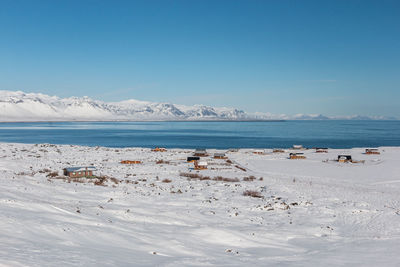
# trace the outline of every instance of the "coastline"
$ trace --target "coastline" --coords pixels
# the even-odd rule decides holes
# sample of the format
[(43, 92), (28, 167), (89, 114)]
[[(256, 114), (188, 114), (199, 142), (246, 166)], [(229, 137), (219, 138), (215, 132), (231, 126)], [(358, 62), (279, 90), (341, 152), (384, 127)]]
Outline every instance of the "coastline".
[(221, 120), (217, 119), (213, 120), (206, 119), (208, 120), (36, 120), (28, 121), (30, 120), (14, 121), (0, 121), (0, 123), (46, 123), (65, 122), (111, 122), (109, 123), (116, 122), (284, 122), (288, 120)]
[[(116, 146), (108, 146), (88, 145), (72, 144), (74, 143), (66, 144), (60, 144), (44, 142), (42, 143), (32, 143), (12, 142), (0, 141), (0, 144), (7, 145), (21, 145), (40, 146), (42, 145), (76, 147), (98, 148), (111, 149), (132, 149), (151, 150), (155, 146), (128, 146), (124, 147)], [(286, 153), (295, 152), (300, 152), (304, 151), (313, 152), (318, 147), (305, 147), (301, 150), (295, 149), (292, 147), (235, 147), (233, 146), (228, 148), (217, 148), (209, 147), (203, 148), (211, 151), (220, 152), (226, 152), (230, 150), (240, 150), (250, 152), (248, 151), (262, 150), (267, 153), (271, 153), (275, 149), (283, 149)], [(354, 150), (364, 150), (370, 148), (384, 149), (387, 148), (400, 148), (400, 145), (396, 146), (362, 146), (348, 147), (334, 148), (326, 147), (330, 150), (333, 151)], [(193, 150), (193, 151), (199, 147), (166, 147), (168, 150), (178, 151), (180, 150), (184, 151)]]
[(116, 122), (281, 122), (294, 121), (299, 122), (306, 121), (304, 122), (311, 121), (370, 121), (387, 121), (400, 122), (400, 119), (345, 119), (342, 118), (338, 119), (242, 119), (234, 120), (226, 119), (228, 120), (220, 119), (204, 119), (188, 120), (182, 119), (184, 120), (165, 119), (155, 120), (151, 119), (147, 120), (91, 120), (57, 120), (0, 120), (0, 123), (55, 123), (78, 122), (107, 122), (111, 123)]

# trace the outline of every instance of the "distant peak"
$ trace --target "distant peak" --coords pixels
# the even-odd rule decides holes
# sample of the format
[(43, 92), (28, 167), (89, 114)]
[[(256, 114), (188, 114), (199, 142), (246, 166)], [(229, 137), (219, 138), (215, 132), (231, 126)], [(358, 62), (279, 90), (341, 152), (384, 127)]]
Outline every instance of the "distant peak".
[(142, 101), (135, 99), (130, 99), (118, 102), (105, 102), (98, 100), (94, 100), (88, 96), (61, 98), (38, 93), (26, 93), (22, 91), (6, 91), (0, 91), (0, 117), (2, 121), (24, 121), (35, 120), (39, 121), (64, 120), (93, 120), (97, 121), (108, 120), (220, 120), (285, 120), (289, 119), (300, 120), (325, 120), (334, 119), (365, 120), (369, 119), (382, 120), (388, 118), (381, 116), (372, 116), (374, 117), (356, 115), (340, 117), (330, 117), (319, 114), (297, 114), (293, 116), (282, 114), (260, 113), (262, 112), (250, 113), (235, 108), (219, 107), (214, 107), (198, 104), (192, 106), (180, 105), (164, 102), (156, 102)]

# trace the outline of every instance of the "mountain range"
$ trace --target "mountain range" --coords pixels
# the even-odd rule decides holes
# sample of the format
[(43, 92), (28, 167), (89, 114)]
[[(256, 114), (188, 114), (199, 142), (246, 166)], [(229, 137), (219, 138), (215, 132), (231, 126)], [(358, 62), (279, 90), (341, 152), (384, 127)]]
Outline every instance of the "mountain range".
[(277, 115), (269, 113), (249, 113), (235, 108), (213, 107), (202, 105), (187, 106), (168, 103), (162, 103), (142, 101), (132, 99), (118, 102), (105, 102), (92, 99), (88, 97), (76, 97), (62, 98), (55, 96), (51, 96), (39, 93), (27, 93), (19, 91), (0, 91), (0, 121), (4, 122), (9, 121), (139, 121), (162, 120), (273, 120), (317, 120), (340, 119), (394, 119), (396, 118), (378, 117), (352, 116), (344, 117), (330, 117), (319, 114), (315, 115), (298, 114), (293, 116), (283, 114)]

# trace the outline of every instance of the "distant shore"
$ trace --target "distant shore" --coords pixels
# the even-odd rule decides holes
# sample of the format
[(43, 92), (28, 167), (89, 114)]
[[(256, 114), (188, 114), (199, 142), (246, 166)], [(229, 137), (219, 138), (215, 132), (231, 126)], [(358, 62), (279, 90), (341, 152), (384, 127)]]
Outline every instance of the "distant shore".
[(259, 122), (282, 122), (293, 121), (300, 122), (304, 121), (306, 122), (313, 121), (322, 121), (320, 122), (329, 121), (391, 121), (396, 122), (394, 121), (400, 122), (400, 120), (396, 119), (273, 119), (269, 120), (263, 119), (244, 119), (240, 120), (218, 119), (194, 120), (163, 120), (158, 120), (8, 120), (0, 120), (0, 123), (56, 123), (79, 122), (104, 122), (111, 123), (116, 122), (114, 123), (121, 122), (200, 122)]
[[(302, 149), (298, 149), (291, 147), (273, 147), (275, 148), (267, 147), (239, 147), (221, 148), (208, 147), (204, 148), (199, 148), (204, 149), (219, 153), (220, 152), (232, 152), (245, 151), (249, 152), (258, 151), (263, 151), (266, 155), (273, 154), (273, 150), (278, 149), (283, 150), (282, 154), (287, 154), (293, 152), (303, 153), (304, 152), (310, 153), (314, 151), (320, 147), (305, 147)], [(135, 149), (150, 150), (156, 147), (156, 146), (126, 146), (122, 147), (116, 146), (87, 145), (75, 144), (63, 144), (43, 142), (41, 143), (32, 143), (12, 142), (8, 142), (0, 141), (0, 144), (5, 145), (20, 145), (41, 146), (78, 147), (98, 148), (111, 149)], [(333, 148), (327, 147), (328, 151), (343, 151), (357, 149), (355, 150), (376, 149), (395, 149), (400, 148), (400, 145), (396, 146), (366, 146), (344, 147), (337, 147)], [(167, 150), (180, 151), (184, 151), (200, 149), (197, 147), (165, 147)], [(163, 148), (165, 146), (157, 146)]]
[(257, 120), (253, 119), (241, 120), (221, 120), (217, 119), (213, 120), (209, 119), (211, 120), (36, 120), (28, 121), (30, 120), (16, 121), (0, 121), (0, 123), (45, 123), (78, 122), (284, 122), (289, 120), (261, 120), (263, 119)]

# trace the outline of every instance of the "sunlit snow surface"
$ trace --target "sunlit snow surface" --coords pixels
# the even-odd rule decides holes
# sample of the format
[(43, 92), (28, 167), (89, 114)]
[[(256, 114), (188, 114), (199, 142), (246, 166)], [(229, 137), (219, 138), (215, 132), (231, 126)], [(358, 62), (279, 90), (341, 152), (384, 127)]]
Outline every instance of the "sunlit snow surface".
[[(400, 262), (400, 148), (380, 147), (381, 155), (363, 155), (364, 149), (334, 150), (320, 154), (311, 149), (304, 151), (306, 160), (288, 160), (288, 152), (273, 155), (268, 149), (265, 155), (254, 155), (251, 150), (227, 153), (232, 165), (221, 159), (206, 158), (209, 169), (197, 172), (203, 176), (209, 176), (211, 180), (188, 180), (179, 173), (197, 173), (185, 160), (193, 151), (175, 149), (162, 153), (140, 148), (117, 149), (94, 147), (12, 144), (0, 143), (0, 266), (116, 266), (155, 266), (263, 266), (268, 265), (291, 266), (324, 266), (328, 265), (365, 266), (397, 266)], [(84, 166), (94, 164), (98, 170), (96, 174), (117, 178), (116, 182), (110, 180), (103, 186), (94, 184), (89, 181), (82, 183), (48, 177), (49, 173), (58, 171), (62, 175), (62, 168), (70, 166)], [(332, 161), (339, 154), (351, 154), (355, 160), (365, 160), (365, 164), (340, 163)], [(242, 195), (245, 190), (256, 190), (264, 198), (255, 198)], [(142, 160), (140, 165), (121, 165), (120, 160)], [(238, 178), (240, 182), (228, 182), (212, 180), (218, 176), (225, 178)], [(254, 181), (243, 181), (244, 177), (256, 176)], [(155, 164), (162, 159), (170, 163)], [(223, 151), (210, 150), (210, 154)], [(162, 182), (170, 178), (170, 183)]]

